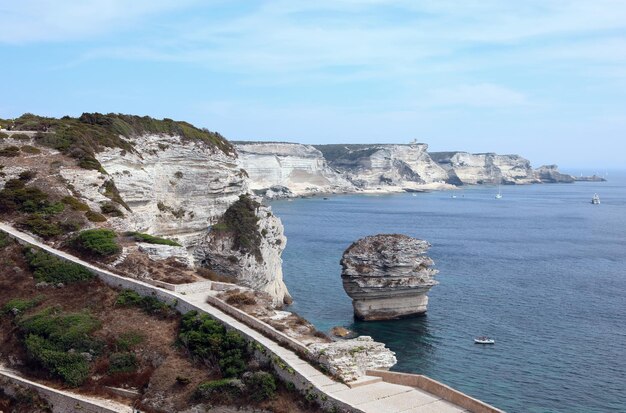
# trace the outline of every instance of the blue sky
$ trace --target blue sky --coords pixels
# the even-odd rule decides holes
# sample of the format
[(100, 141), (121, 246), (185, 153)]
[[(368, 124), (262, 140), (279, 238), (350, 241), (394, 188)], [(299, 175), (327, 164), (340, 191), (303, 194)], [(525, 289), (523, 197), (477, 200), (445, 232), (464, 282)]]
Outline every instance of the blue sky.
[(415, 138), (430, 145), (431, 150), (463, 150), (474, 152), (520, 153), (535, 164), (558, 163), (566, 167), (626, 167), (626, 3), (622, 0), (466, 0), (319, 0), (315, 1), (73, 0), (0, 1), (0, 72), (3, 78), (0, 117), (13, 117), (28, 112), (51, 116), (78, 115), (83, 112), (116, 112), (174, 118), (219, 131), (230, 139), (295, 141), (306, 143), (340, 143), (407, 142)]

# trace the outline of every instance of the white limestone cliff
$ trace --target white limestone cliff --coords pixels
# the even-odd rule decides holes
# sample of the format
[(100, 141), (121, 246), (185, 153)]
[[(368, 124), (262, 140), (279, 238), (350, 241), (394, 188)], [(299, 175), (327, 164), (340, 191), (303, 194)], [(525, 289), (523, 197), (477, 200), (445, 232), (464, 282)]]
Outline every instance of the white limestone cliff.
[[(122, 198), (133, 212), (126, 214), (126, 218), (118, 223), (118, 227), (176, 239), (185, 246), (191, 246), (226, 210), (239, 196), (247, 191), (248, 183), (244, 173), (240, 169), (235, 155), (229, 155), (199, 140), (182, 140), (179, 136), (145, 135), (132, 140), (135, 151), (130, 152), (115, 148), (108, 148), (96, 154), (97, 158), (114, 182)], [(93, 193), (81, 182), (81, 175), (73, 179), (69, 179), (74, 186), (82, 185), (81, 194)], [(94, 195), (97, 201), (103, 200)]]
[(387, 188), (414, 189), (434, 189), (433, 184), (444, 186), (448, 175), (438, 164), (431, 159), (427, 151), (429, 145), (416, 143), (407, 145), (393, 144), (367, 145), (321, 145), (317, 146), (327, 158), (330, 165), (341, 173), (358, 188), (365, 189)]
[(354, 190), (352, 184), (339, 174), (328, 166), (320, 151), (309, 145), (290, 143), (240, 143), (236, 144), (241, 168), (247, 172), (251, 182), (251, 189), (255, 190), (269, 198), (276, 197), (285, 197), (320, 192), (325, 193), (350, 192)]
[(447, 172), (448, 177), (447, 181), (455, 185), (470, 184), (527, 184), (538, 182), (528, 160), (518, 155), (499, 155), (494, 153), (472, 154), (465, 152), (435, 152), (430, 154), (433, 159)]
[(270, 207), (256, 203), (256, 207), (254, 213), (258, 219), (256, 229), (259, 242), (257, 252), (237, 249), (234, 231), (213, 229), (202, 238), (195, 249), (194, 255), (198, 264), (208, 268), (218, 274), (232, 279), (236, 283), (260, 291), (266, 292), (272, 297), (274, 305), (279, 306), (285, 303), (290, 303), (291, 299), (283, 280), (281, 255), (286, 245), (286, 238), (284, 234), (284, 228), (279, 218), (272, 214)]

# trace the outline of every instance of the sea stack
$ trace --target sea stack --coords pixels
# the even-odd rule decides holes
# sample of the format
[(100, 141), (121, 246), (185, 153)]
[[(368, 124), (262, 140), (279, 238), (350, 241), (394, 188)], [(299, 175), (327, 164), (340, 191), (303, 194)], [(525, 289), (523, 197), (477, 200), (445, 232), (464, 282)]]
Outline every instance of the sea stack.
[(347, 294), (352, 298), (355, 318), (362, 320), (391, 320), (424, 314), (427, 310), (428, 298), (426, 294), (437, 282), (432, 277), (439, 272), (431, 267), (435, 262), (425, 254), (431, 244), (426, 241), (399, 234), (378, 234), (360, 239), (347, 248), (341, 259), (343, 285)]

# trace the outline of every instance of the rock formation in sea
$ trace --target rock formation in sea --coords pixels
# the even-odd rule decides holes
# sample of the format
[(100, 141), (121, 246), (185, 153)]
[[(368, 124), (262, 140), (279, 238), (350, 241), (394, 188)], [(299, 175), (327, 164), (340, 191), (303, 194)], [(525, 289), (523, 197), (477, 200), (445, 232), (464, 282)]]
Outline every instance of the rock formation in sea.
[(423, 187), (424, 184), (443, 183), (448, 176), (445, 170), (432, 160), (427, 151), (428, 145), (420, 143), (404, 144), (346, 145), (339, 144), (333, 145), (316, 145), (315, 147), (321, 151), (331, 167), (340, 172), (356, 187), (362, 189), (372, 189), (388, 187), (392, 187), (413, 189)]
[(422, 314), (426, 313), (428, 301), (427, 293), (437, 282), (432, 277), (439, 272), (432, 268), (433, 260), (425, 254), (430, 246), (428, 242), (400, 234), (380, 234), (363, 238), (355, 242), (344, 251), (341, 261), (343, 285), (346, 293), (352, 298), (355, 318), (363, 320), (387, 320)]
[(544, 183), (572, 183), (576, 180), (573, 176), (559, 172), (557, 165), (544, 165), (534, 170), (534, 173), (537, 179)]
[(240, 165), (247, 173), (250, 178), (252, 189), (268, 198), (276, 198), (321, 192), (328, 193), (352, 192), (356, 189), (347, 179), (329, 167), (321, 152), (312, 146), (292, 143), (245, 143), (241, 142), (235, 145), (239, 155)]
[(195, 250), (194, 255), (198, 264), (231, 281), (259, 291), (268, 292), (277, 306), (292, 302), (283, 280), (281, 255), (286, 245), (286, 239), (281, 221), (272, 213), (270, 208), (261, 204), (248, 195), (241, 195), (239, 200), (230, 206), (218, 223), (212, 226), (210, 231), (201, 239)]
[(538, 182), (529, 161), (518, 155), (500, 155), (493, 153), (473, 154), (465, 152), (431, 152), (430, 155), (448, 174), (446, 181), (454, 185), (475, 184), (529, 184)]

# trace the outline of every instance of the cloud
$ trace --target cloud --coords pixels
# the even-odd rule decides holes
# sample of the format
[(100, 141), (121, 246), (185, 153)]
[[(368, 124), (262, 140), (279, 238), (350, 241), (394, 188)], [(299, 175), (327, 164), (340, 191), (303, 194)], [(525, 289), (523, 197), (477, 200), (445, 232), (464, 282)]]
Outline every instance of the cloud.
[(522, 93), (499, 85), (487, 83), (480, 84), (462, 85), (454, 87), (437, 89), (430, 91), (426, 100), (430, 106), (461, 106), (483, 108), (503, 108), (507, 107), (529, 105), (528, 97)]

